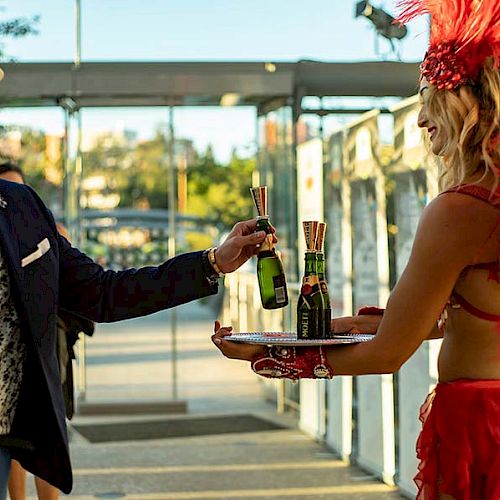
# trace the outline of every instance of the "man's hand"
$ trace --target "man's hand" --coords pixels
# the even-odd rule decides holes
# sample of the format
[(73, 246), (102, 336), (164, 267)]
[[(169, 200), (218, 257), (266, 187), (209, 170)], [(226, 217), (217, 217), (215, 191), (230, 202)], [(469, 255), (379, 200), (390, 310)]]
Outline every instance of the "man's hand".
[[(264, 241), (266, 234), (264, 231), (254, 232), (257, 225), (257, 220), (254, 219), (237, 223), (225, 240), (217, 249), (215, 253), (215, 262), (223, 273), (229, 273), (235, 271), (250, 258), (254, 255), (258, 253), (259, 245)], [(272, 228), (273, 232), (273, 242), (278, 241), (274, 235), (274, 228)]]

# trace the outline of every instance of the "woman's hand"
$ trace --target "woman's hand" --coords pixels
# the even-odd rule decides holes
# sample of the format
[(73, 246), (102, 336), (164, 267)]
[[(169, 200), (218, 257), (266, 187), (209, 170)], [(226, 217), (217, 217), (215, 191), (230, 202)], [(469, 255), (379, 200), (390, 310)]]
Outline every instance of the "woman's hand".
[(334, 334), (348, 333), (353, 334), (375, 334), (382, 319), (382, 315), (362, 315), (341, 317), (332, 319), (331, 324), (331, 329)]
[(252, 361), (262, 355), (266, 354), (267, 350), (266, 346), (249, 344), (225, 340), (225, 337), (230, 336), (231, 334), (232, 327), (221, 327), (219, 321), (215, 321), (214, 328), (214, 334), (211, 338), (215, 345), (216, 345), (225, 357), (232, 359), (239, 359), (248, 361)]

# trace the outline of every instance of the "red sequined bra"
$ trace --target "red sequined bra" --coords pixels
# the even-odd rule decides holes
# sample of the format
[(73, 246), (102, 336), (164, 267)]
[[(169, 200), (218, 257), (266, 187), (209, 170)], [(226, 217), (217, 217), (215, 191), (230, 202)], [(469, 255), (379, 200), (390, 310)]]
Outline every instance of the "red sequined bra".
[[(452, 188), (440, 193), (441, 195), (447, 193), (458, 193), (468, 195), (485, 202), (500, 210), (500, 191), (498, 190), (492, 193), (487, 189), (480, 186), (467, 184)], [(472, 304), (461, 295), (453, 290), (449, 303), (452, 308), (461, 308), (472, 315), (484, 320), (496, 322), (500, 322), (500, 314), (494, 314), (483, 311)], [(498, 260), (484, 263), (471, 264), (464, 269), (464, 274), (473, 269), (488, 270), (488, 280), (493, 280), (500, 284), (500, 244), (499, 246)], [(485, 242), (478, 252), (476, 258), (480, 256), (485, 246), (490, 240), (497, 230), (500, 225), (500, 215), (496, 223)]]

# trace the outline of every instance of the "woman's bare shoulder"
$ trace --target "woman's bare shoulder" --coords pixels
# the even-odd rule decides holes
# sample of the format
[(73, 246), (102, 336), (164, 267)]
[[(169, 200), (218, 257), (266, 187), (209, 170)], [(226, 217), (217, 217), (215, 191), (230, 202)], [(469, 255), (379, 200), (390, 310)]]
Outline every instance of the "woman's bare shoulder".
[(461, 254), (462, 261), (467, 262), (473, 258), (477, 250), (490, 235), (500, 216), (500, 210), (481, 200), (459, 193), (444, 193), (436, 198), (424, 208), (417, 232), (416, 239), (425, 242), (431, 247), (439, 246), (442, 252)]
[(482, 227), (489, 228), (492, 223), (500, 216), (500, 210), (487, 202), (459, 192), (446, 192), (438, 196), (427, 205), (423, 212), (422, 217), (427, 223), (435, 221), (437, 224), (444, 223), (458, 230), (465, 229), (468, 231), (480, 231)]

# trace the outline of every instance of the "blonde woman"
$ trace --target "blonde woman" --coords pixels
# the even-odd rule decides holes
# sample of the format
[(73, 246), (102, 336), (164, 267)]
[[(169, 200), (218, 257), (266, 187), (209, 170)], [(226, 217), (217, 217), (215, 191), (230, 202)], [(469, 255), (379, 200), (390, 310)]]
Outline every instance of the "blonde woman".
[(308, 378), (387, 373), (396, 372), (426, 339), (443, 337), (439, 360), (439, 384), (421, 408), (423, 428), (417, 444), (419, 469), (415, 479), (418, 489), (417, 499), (500, 500), (500, 240), (500, 2), (496, 0), (407, 0), (402, 2), (403, 12), (400, 19), (405, 22), (419, 14), (430, 13), (432, 21), (430, 46), (422, 66), (420, 86), (421, 108), (418, 125), (429, 132), (433, 152), (443, 160), (442, 193), (425, 208), (420, 221), (408, 265), (391, 294), (383, 313), (336, 319), (331, 322), (334, 331), (377, 332), (372, 341), (355, 345), (326, 348), (272, 348), (230, 342), (224, 338), (232, 333), (216, 322), (213, 341), (226, 356), (250, 361), (255, 372), (268, 377)]

